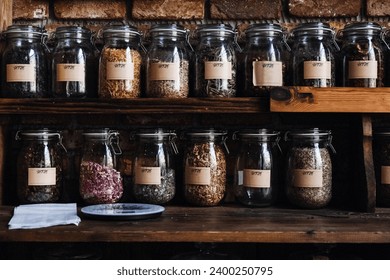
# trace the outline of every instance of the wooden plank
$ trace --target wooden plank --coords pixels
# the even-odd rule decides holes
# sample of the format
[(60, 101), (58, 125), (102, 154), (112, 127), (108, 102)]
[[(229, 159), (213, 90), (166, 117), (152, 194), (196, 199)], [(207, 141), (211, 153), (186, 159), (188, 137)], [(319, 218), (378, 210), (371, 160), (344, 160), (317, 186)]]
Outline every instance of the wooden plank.
[(1, 0), (0, 5), (0, 31), (1, 31), (5, 30), (8, 26), (12, 24), (12, 0)]
[(12, 208), (2, 206), (0, 210), (0, 242), (242, 242), (265, 243), (390, 243), (390, 209), (378, 209), (377, 213), (362, 213), (327, 209), (315, 210), (284, 209), (278, 208), (247, 208), (239, 206), (201, 207), (190, 207), (168, 206), (162, 216), (154, 219), (134, 221), (111, 221), (89, 220), (82, 217), (82, 221), (79, 226), (60, 226), (30, 230), (8, 230), (7, 225), (11, 217)]
[(271, 112), (338, 112), (361, 113), (379, 113), (390, 112), (390, 88), (342, 88), (338, 87), (330, 88), (298, 87), (292, 87), (288, 88), (281, 88), (286, 92), (281, 91), (277, 92), (276, 90), (271, 94), (270, 107)]
[[(4, 126), (0, 126), (0, 178), (4, 178), (4, 174), (5, 156), (5, 151), (6, 153), (5, 144), (5, 139)], [(3, 194), (4, 196), (4, 180), (0, 180), (0, 205), (3, 205), (4, 201), (3, 198), (4, 200)]]

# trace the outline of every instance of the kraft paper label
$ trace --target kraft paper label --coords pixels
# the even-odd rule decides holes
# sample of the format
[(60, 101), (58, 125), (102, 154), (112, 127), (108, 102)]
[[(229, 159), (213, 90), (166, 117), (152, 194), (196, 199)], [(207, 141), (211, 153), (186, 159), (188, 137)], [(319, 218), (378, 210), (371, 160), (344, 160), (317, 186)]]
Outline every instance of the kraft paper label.
[(331, 62), (329, 61), (305, 61), (304, 64), (304, 79), (331, 79)]
[(390, 184), (390, 166), (381, 166), (381, 184)]
[(60, 82), (67, 82), (71, 81), (78, 82), (84, 82), (85, 80), (85, 64), (57, 64), (57, 81)]
[(248, 187), (259, 188), (270, 188), (271, 182), (271, 171), (269, 170), (264, 170), (248, 169), (244, 169), (243, 176), (243, 185)]
[(149, 67), (149, 79), (152, 80), (165, 80), (176, 81), (180, 81), (180, 64), (179, 62), (169, 63), (157, 62), (159, 63), (151, 63)]
[(293, 187), (297, 187), (318, 188), (323, 187), (322, 172), (322, 170), (299, 169), (298, 169), (294, 169), (293, 172)]
[(196, 185), (210, 185), (211, 181), (211, 169), (208, 167), (192, 167), (186, 166), (185, 169), (185, 184)]
[(148, 185), (160, 185), (161, 183), (161, 168), (159, 167), (139, 167), (136, 169), (135, 180), (135, 184)]
[(206, 61), (204, 67), (205, 65), (205, 78), (206, 80), (211, 79), (232, 79), (232, 64), (231, 62), (213, 61)]
[(7, 64), (6, 67), (6, 81), (9, 82), (35, 82), (36, 80), (36, 74), (34, 65), (28, 64)]
[(106, 76), (107, 80), (134, 80), (134, 63), (128, 62), (107, 62), (106, 69)]
[(52, 185), (56, 185), (56, 168), (28, 168), (28, 185), (31, 186), (41, 186)]
[(349, 61), (349, 69), (348, 78), (351, 79), (367, 79), (371, 78), (376, 80), (378, 75), (377, 71), (377, 67), (378, 65), (377, 61), (368, 61), (362, 60), (364, 61)]
[(283, 81), (282, 62), (278, 61), (253, 61), (252, 65), (253, 67), (253, 86), (283, 86)]

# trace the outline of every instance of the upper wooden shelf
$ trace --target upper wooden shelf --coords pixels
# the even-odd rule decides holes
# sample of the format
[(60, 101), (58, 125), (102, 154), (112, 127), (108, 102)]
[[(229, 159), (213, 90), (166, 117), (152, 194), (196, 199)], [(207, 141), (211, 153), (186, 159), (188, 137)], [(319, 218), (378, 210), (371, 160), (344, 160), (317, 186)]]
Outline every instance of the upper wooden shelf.
[(323, 112), (356, 113), (386, 113), (390, 112), (390, 88), (355, 88), (341, 87), (325, 88), (303, 87), (291, 87), (287, 88), (280, 88), (271, 93), (270, 108), (271, 112)]
[(238, 206), (228, 206), (211, 207), (193, 207), (167, 206), (162, 216), (153, 219), (134, 221), (112, 221), (90, 220), (81, 216), (82, 220), (79, 226), (70, 225), (28, 230), (9, 230), (7, 225), (12, 215), (12, 206), (0, 206), (0, 242), (234, 242), (273, 243), (390, 243), (390, 209), (377, 209), (375, 214), (324, 209), (318, 210), (307, 210), (272, 208), (249, 208)]
[(77, 100), (44, 98), (38, 99), (14, 99), (0, 98), (0, 115), (3, 114), (137, 114), (141, 113), (152, 114), (167, 114), (190, 113), (259, 113), (267, 111), (268, 103), (264, 98), (242, 98), (236, 97), (234, 98), (191, 98), (179, 99), (157, 98), (119, 99), (104, 100), (100, 99), (81, 99)]

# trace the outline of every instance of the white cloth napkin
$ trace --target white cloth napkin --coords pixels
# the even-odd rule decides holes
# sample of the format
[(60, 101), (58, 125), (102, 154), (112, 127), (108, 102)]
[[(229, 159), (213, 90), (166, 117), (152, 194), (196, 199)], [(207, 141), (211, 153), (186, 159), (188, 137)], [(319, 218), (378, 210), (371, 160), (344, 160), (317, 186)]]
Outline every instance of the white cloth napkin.
[(48, 204), (34, 204), (22, 205), (15, 207), (13, 216), (9, 222), (9, 229), (30, 229), (48, 227), (52, 226), (59, 225), (73, 224), (77, 226), (81, 220), (77, 215), (77, 207), (76, 203), (50, 203)]

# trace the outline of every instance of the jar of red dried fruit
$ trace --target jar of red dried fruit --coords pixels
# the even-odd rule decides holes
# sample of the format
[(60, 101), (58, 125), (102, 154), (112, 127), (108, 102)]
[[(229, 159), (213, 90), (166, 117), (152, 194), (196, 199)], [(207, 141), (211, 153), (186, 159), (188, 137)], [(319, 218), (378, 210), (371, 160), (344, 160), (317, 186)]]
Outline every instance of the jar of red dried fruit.
[(80, 168), (80, 194), (83, 200), (89, 204), (110, 203), (114, 203), (119, 201), (123, 194), (123, 184), (121, 174), (116, 168), (116, 156), (122, 153), (119, 144), (119, 132), (107, 129), (103, 129), (101, 130), (94, 130), (83, 132), (84, 140), (84, 145)]

